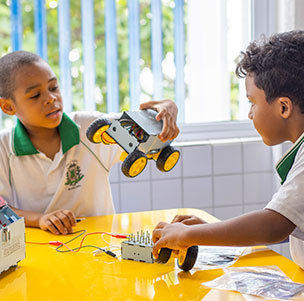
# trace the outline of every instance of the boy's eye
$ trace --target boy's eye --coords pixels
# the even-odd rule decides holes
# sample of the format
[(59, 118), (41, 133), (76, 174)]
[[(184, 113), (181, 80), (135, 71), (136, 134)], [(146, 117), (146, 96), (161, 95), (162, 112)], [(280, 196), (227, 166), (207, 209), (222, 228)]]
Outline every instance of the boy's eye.
[(58, 88), (58, 86), (55, 86), (49, 89), (53, 92), (57, 90)]
[(38, 93), (30, 97), (30, 99), (34, 99), (39, 97), (40, 95), (39, 91)]

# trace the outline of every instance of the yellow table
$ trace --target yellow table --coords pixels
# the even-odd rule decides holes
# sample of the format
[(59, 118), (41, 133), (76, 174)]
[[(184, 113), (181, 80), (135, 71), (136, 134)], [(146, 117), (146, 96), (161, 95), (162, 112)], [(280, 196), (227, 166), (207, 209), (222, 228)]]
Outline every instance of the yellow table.
[[(104, 254), (93, 256), (91, 248), (85, 248), (77, 253), (59, 253), (55, 251), (55, 247), (47, 245), (34, 245), (26, 244), (26, 258), (19, 263), (17, 268), (12, 268), (0, 275), (0, 300), (138, 300), (245, 300), (241, 294), (225, 291), (211, 290), (201, 285), (202, 282), (211, 280), (223, 274), (221, 269), (207, 271), (195, 270), (190, 273), (181, 271), (172, 259), (166, 264), (152, 264), (116, 259)], [(147, 230), (152, 231), (158, 221), (171, 221), (176, 214), (194, 214), (209, 222), (216, 222), (216, 218), (201, 210), (193, 209), (172, 209), (168, 210), (120, 214), (98, 217), (91, 217), (77, 224), (75, 231), (86, 228), (87, 232), (102, 231), (117, 233), (135, 233), (141, 230)], [(266, 250), (241, 257), (234, 266), (252, 266), (277, 265), (289, 277), (294, 281), (304, 283), (304, 271), (299, 268), (290, 260), (270, 250)], [(38, 229), (26, 228), (26, 241), (45, 242), (56, 240), (65, 242), (74, 236), (56, 236)], [(92, 235), (85, 238), (85, 243), (100, 246), (106, 246), (100, 235)], [(82, 239), (78, 238), (70, 247), (77, 247)], [(105, 238), (118, 245), (121, 240)]]

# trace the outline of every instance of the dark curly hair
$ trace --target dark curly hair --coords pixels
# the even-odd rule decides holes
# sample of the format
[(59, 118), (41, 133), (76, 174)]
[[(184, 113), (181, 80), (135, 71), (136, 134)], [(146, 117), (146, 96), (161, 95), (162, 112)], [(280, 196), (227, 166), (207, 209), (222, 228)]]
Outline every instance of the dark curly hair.
[(245, 52), (241, 52), (239, 56), (235, 74), (239, 77), (245, 77), (249, 74), (254, 77), (255, 85), (260, 89), (264, 90), (267, 102), (271, 102), (278, 97), (288, 97), (296, 105), (298, 105), (302, 113), (304, 113), (304, 31), (298, 30), (272, 35), (268, 40), (264, 37), (259, 41), (255, 41), (250, 43)]
[(32, 64), (42, 59), (36, 54), (30, 52), (24, 51), (16, 51), (3, 56), (0, 60), (0, 98), (10, 99), (14, 100), (14, 96), (15, 86), (14, 76), (19, 69), (24, 66)]

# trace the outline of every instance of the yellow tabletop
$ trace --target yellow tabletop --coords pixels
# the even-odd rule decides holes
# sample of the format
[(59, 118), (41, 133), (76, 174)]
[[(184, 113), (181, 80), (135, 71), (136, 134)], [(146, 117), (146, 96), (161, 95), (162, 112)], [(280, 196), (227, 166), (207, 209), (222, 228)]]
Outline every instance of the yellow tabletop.
[[(0, 275), (0, 300), (131, 300), (246, 300), (241, 294), (225, 291), (211, 290), (201, 285), (202, 282), (211, 280), (223, 274), (222, 269), (212, 270), (193, 270), (189, 272), (181, 271), (177, 266), (174, 259), (170, 259), (168, 263), (163, 265), (155, 263), (151, 264), (113, 258), (103, 253), (95, 257), (92, 253), (94, 249), (88, 248), (81, 249), (78, 253), (57, 253), (54, 246), (26, 244), (26, 258), (20, 262), (16, 268), (12, 268)], [(171, 221), (176, 214), (194, 214), (209, 222), (216, 222), (216, 218), (201, 210), (193, 209), (172, 209), (168, 210), (119, 214), (99, 217), (89, 217), (77, 224), (75, 231), (84, 229), (88, 232), (101, 231), (116, 233), (135, 233), (140, 230), (151, 231), (159, 221)], [(304, 271), (299, 268), (290, 260), (270, 250), (244, 255), (233, 266), (253, 266), (276, 265), (289, 277), (294, 281), (304, 283)], [(57, 240), (65, 242), (71, 239), (74, 235), (62, 236), (57, 236), (41, 230), (32, 228), (26, 228), (26, 241), (37, 242), (45, 242)], [(106, 246), (106, 242), (98, 235), (86, 236), (85, 243), (101, 247)], [(120, 245), (121, 240), (105, 237), (111, 244)], [(69, 244), (70, 247), (78, 247), (81, 237)]]

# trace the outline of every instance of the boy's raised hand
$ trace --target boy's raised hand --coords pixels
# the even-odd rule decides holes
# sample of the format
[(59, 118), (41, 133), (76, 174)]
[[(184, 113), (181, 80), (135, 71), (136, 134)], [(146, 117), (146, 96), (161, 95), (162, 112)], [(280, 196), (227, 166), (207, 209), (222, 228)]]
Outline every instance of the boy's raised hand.
[(47, 230), (53, 233), (54, 234), (68, 234), (73, 232), (72, 227), (77, 225), (76, 224), (76, 219), (74, 215), (70, 210), (61, 209), (42, 215), (39, 221), (39, 227), (43, 230)]
[(183, 238), (185, 231), (189, 226), (185, 225), (181, 223), (176, 223), (170, 224), (163, 222), (159, 222), (156, 227), (153, 231), (152, 239), (154, 243), (153, 250), (152, 252), (154, 257), (157, 258), (161, 248), (168, 248), (173, 250), (182, 251), (187, 251), (188, 247), (185, 243)]
[(177, 137), (179, 133), (179, 129), (177, 126), (176, 121), (177, 117), (178, 109), (176, 105), (172, 100), (166, 99), (165, 100), (157, 101), (149, 101), (141, 104), (140, 107), (141, 110), (147, 109), (151, 109), (157, 111), (158, 113), (156, 116), (156, 120), (163, 120), (163, 127), (162, 131), (159, 135), (159, 139), (163, 141), (164, 142), (167, 140), (172, 140)]

